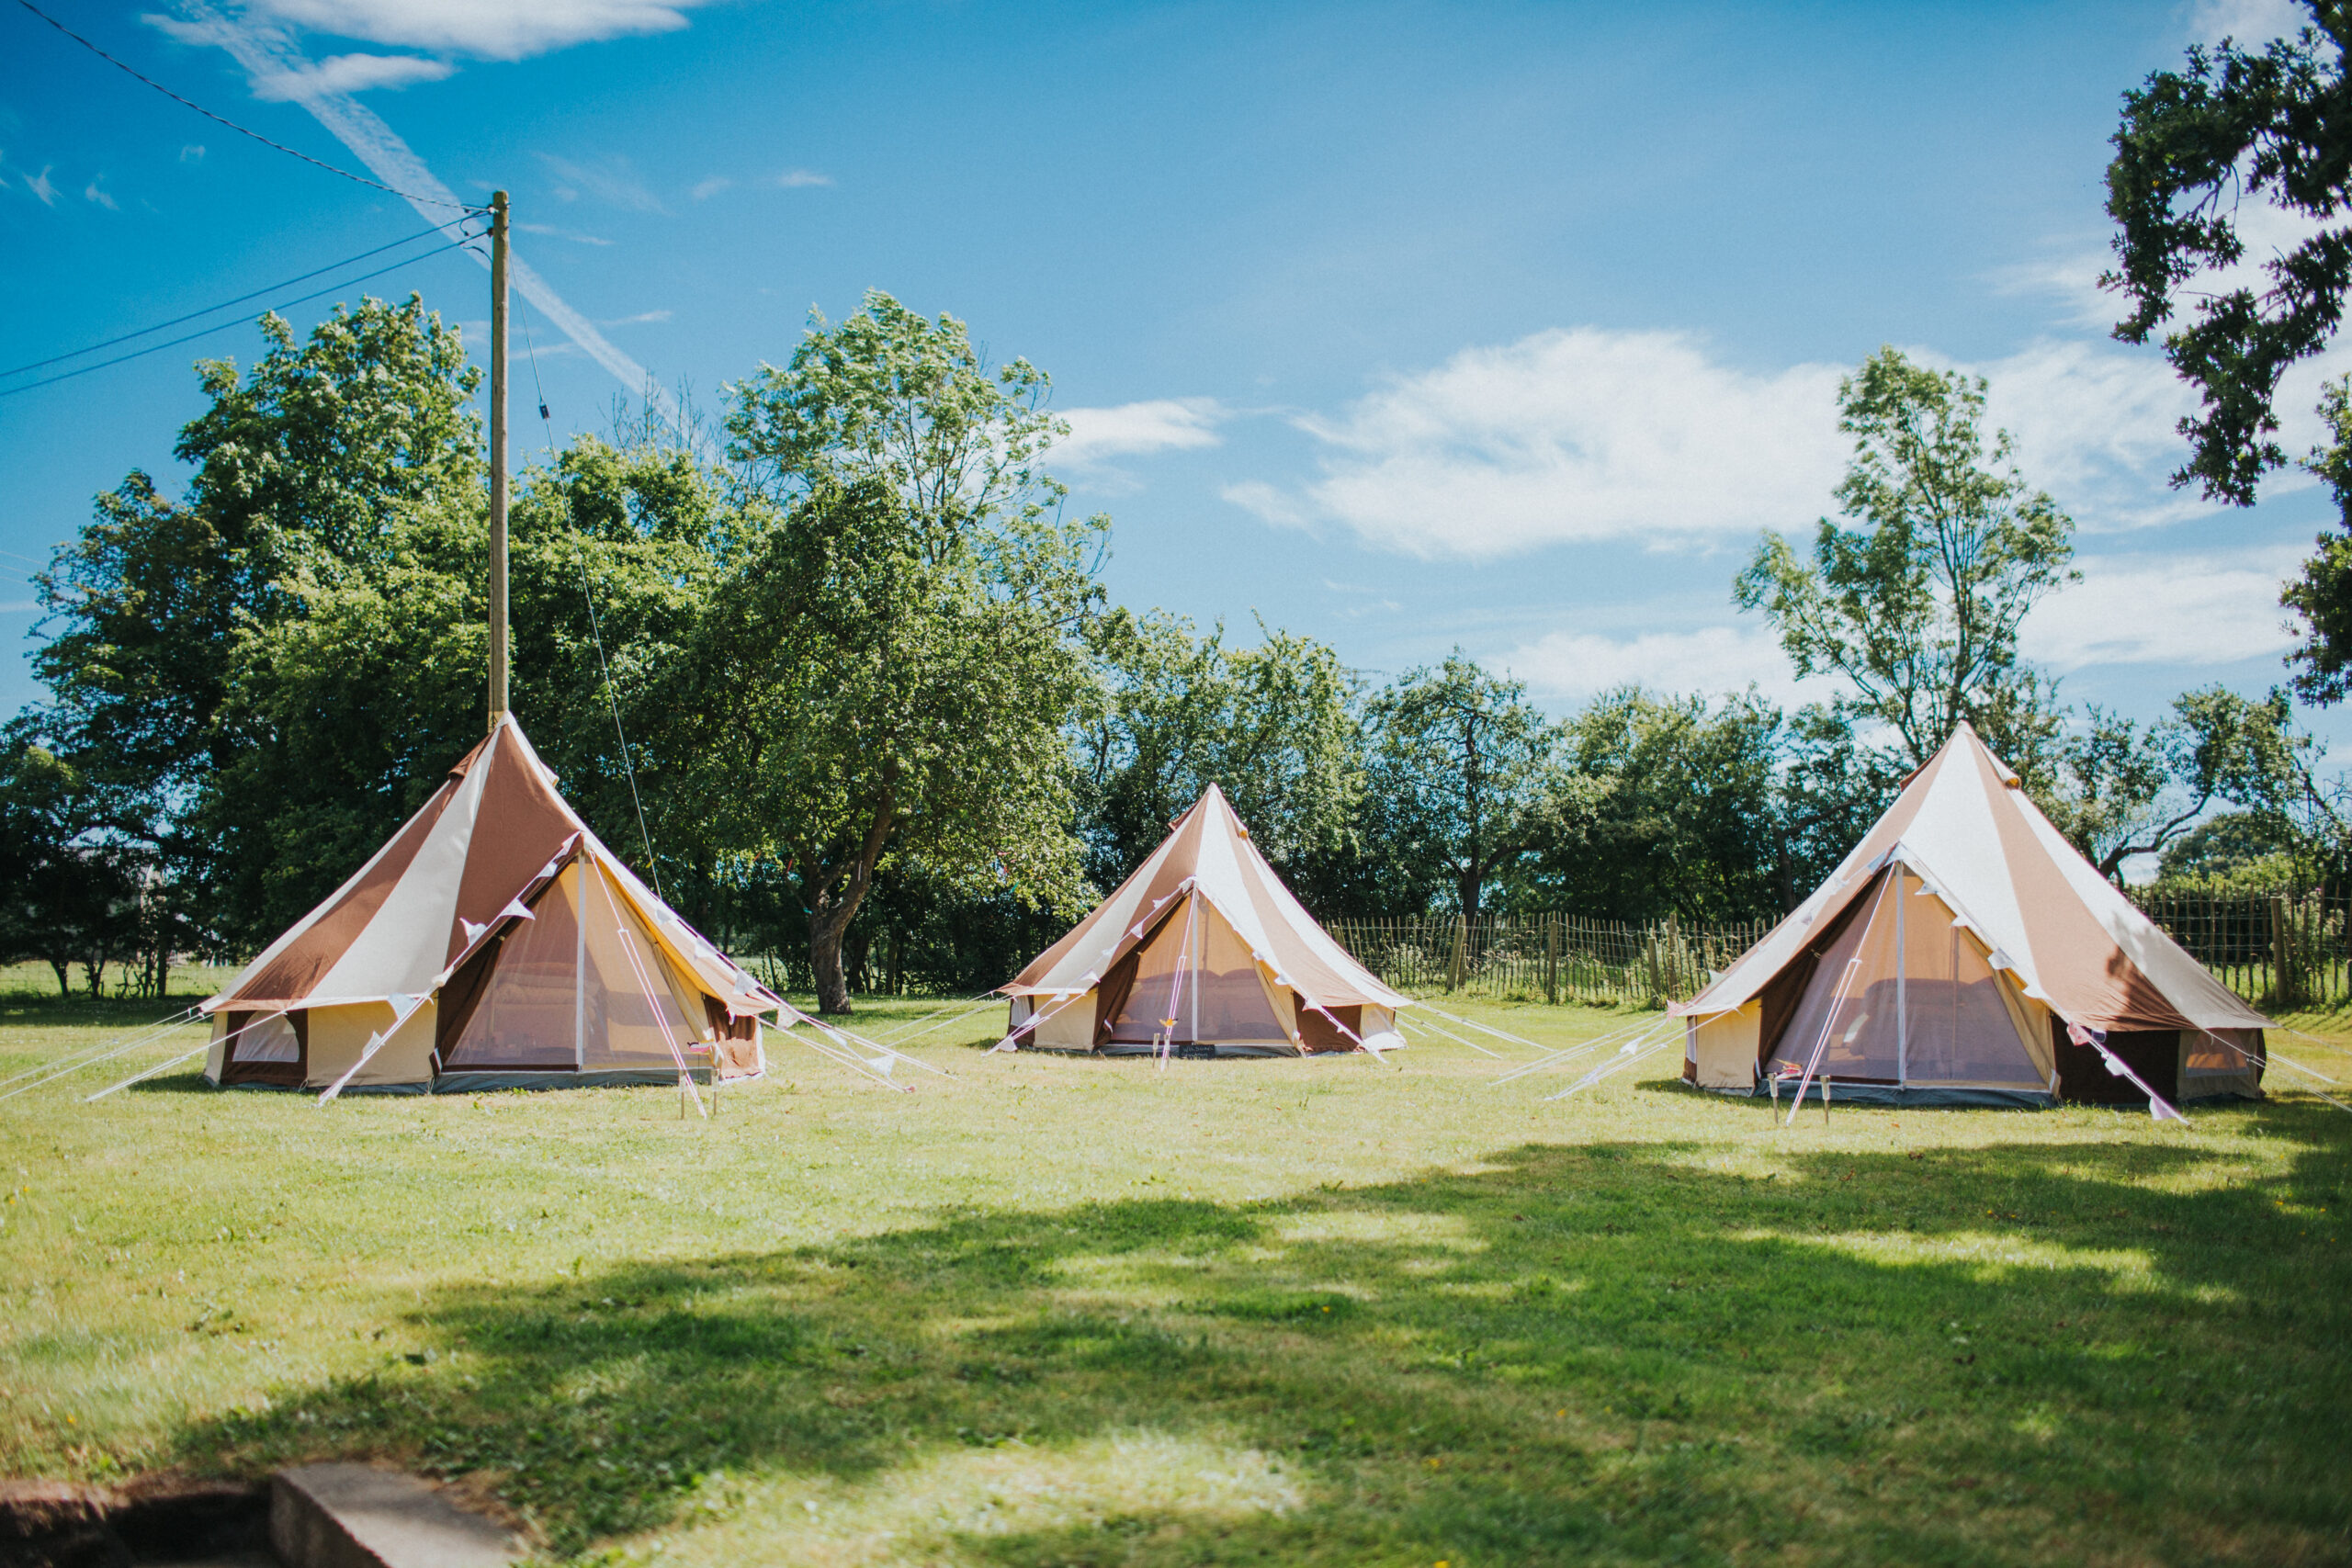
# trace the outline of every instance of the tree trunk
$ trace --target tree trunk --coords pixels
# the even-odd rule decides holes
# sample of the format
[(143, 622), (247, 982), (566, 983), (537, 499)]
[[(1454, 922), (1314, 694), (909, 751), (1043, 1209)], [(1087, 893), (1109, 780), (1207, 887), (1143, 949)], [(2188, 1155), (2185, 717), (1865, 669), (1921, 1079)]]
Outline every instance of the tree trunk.
[(809, 916), (810, 953), (819, 1013), (846, 1015), (853, 1011), (842, 956), (843, 936), (855, 910), (855, 902), (845, 899), (842, 905)]
[(70, 975), (70, 962), (52, 959), (49, 960), (55, 974), (60, 988), (62, 999), (70, 1000), (72, 996)]

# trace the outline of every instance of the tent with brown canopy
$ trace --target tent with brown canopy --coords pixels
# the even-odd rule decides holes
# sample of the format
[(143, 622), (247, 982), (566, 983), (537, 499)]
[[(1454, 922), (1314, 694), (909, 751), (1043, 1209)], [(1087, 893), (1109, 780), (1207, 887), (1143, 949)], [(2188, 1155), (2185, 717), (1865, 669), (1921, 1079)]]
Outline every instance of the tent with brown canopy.
[(604, 846), (565, 801), (511, 714), (506, 714), (375, 856), (204, 1004), (215, 1032), (205, 1071), (212, 1082), (398, 1093), (676, 1080), (691, 1068), (726, 1078), (757, 1075), (764, 1066), (762, 1019), (785, 1004), (692, 929)]
[(1363, 969), (1306, 913), (1261, 854), (1221, 790), (1213, 784), (1136, 871), (1060, 941), (1000, 990), (1011, 998), (1009, 1032), (1000, 1049), (1024, 1043), (1047, 1049), (1192, 1056), (1295, 1055), (1402, 1046), (1395, 1011), (1413, 1003)]
[(1917, 1104), (2049, 1105), (2062, 1100), (2135, 1103), (2261, 1094), (2267, 1019), (2225, 988), (2102, 876), (2055, 828), (1965, 722), (1922, 768), (1826, 883), (1719, 977), (1673, 1010), (1686, 1021), (1685, 1079), (1703, 1088), (1739, 1093), (1767, 1093), (1772, 1077), (1831, 1077), (1836, 1100)]

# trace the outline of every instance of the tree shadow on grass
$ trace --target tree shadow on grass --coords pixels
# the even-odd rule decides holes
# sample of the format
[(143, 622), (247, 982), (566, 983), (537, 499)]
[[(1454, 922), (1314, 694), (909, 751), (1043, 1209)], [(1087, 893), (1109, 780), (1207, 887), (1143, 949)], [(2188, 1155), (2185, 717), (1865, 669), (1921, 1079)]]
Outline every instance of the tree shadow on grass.
[(1522, 1145), (1465, 1170), (1251, 1204), (1139, 1200), (1048, 1212), (978, 1213), (827, 1247), (618, 1267), (586, 1278), (444, 1292), (413, 1314), (428, 1350), (183, 1434), (191, 1461), (243, 1470), (330, 1455), (393, 1454), (444, 1472), (478, 1472), (564, 1556), (657, 1528), (747, 1530), (766, 1560), (1012, 1563), (1732, 1562), (1994, 1562), (2074, 1552), (2097, 1561), (2320, 1562), (2352, 1559), (2352, 1504), (2340, 1485), (2351, 1273), (2338, 1221), (2352, 1168), (2332, 1111), (2273, 1104), (2245, 1112), (2292, 1148), (2286, 1178), (2255, 1179), (2224, 1156), (2158, 1143), (1999, 1144), (1906, 1153), (1784, 1150), (1770, 1180), (1720, 1169), (1721, 1145)]

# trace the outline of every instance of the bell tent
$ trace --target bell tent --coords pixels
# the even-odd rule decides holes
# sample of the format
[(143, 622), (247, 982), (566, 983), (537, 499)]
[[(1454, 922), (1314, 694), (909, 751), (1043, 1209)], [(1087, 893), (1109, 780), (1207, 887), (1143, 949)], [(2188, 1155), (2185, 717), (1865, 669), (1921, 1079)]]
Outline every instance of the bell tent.
[(1836, 1100), (1909, 1104), (2048, 1105), (2063, 1100), (2124, 1103), (2260, 1094), (2267, 1020), (2225, 988), (2121, 895), (2064, 839), (1965, 722), (1921, 770), (1824, 886), (1696, 997), (1672, 1009), (1686, 1021), (1685, 1079), (1702, 1088), (1738, 1093), (1767, 1093), (1771, 1079), (1828, 1075)]
[(214, 1022), (205, 1074), (215, 1083), (415, 1093), (501, 1088), (675, 1081), (689, 1068), (708, 1067), (718, 1078), (754, 1076), (764, 1067), (761, 1017), (784, 1004), (697, 934), (605, 848), (567, 804), (511, 714), (503, 714), (488, 737), (454, 765), (439, 788), (360, 871), (262, 953), (204, 1008)]
[(1140, 867), (1064, 938), (1001, 988), (1012, 999), (1004, 1050), (1024, 1042), (1045, 1049), (1188, 1056), (1302, 1055), (1401, 1046), (1395, 1010), (1412, 1003), (1365, 971), (1306, 913), (1268, 864), (1219, 788), (1213, 784)]

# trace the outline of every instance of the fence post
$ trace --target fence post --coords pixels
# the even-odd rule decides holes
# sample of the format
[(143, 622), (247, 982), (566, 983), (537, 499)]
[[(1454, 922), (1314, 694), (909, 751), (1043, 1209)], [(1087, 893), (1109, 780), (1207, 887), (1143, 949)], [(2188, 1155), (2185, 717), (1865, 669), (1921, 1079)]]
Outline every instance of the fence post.
[(1458, 988), (1464, 977), (1467, 959), (1468, 919), (1466, 913), (1459, 913), (1456, 918), (1452, 954), (1449, 967), (1447, 987), (1450, 992)]
[(2290, 965), (2290, 949), (2287, 900), (2282, 895), (2273, 894), (2269, 899), (2269, 917), (2273, 973), (2273, 993), (2275, 1003), (2284, 1011), (2294, 1000), (2294, 987)]
[(1544, 918), (1545, 936), (1545, 988), (1547, 1003), (1556, 1004), (1558, 999), (1557, 978), (1557, 967), (1559, 946), (1558, 915), (1548, 912)]

